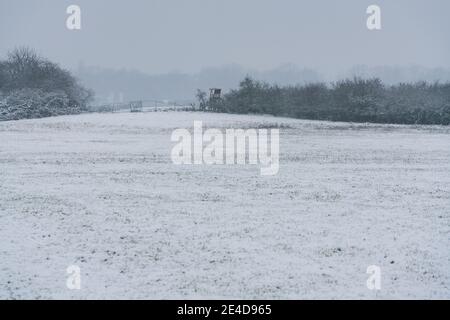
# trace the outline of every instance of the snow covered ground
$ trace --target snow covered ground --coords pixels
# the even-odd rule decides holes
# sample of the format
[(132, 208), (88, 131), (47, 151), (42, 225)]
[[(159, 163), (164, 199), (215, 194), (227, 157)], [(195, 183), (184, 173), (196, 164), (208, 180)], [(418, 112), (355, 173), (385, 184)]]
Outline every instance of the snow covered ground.
[[(0, 123), (0, 298), (12, 299), (39, 298), (86, 299), (235, 298), (286, 299), (318, 298), (347, 299), (450, 298), (450, 127), (422, 127), (333, 123), (255, 116), (176, 112), (135, 114), (92, 114)], [(260, 176), (258, 166), (175, 166), (170, 159), (172, 129), (191, 128), (194, 120), (202, 120), (206, 126), (221, 128), (248, 128), (281, 125), (280, 172), (275, 176)], [(81, 290), (68, 290), (66, 267), (77, 264), (81, 269)], [(381, 290), (370, 291), (366, 285), (368, 265), (381, 267)]]

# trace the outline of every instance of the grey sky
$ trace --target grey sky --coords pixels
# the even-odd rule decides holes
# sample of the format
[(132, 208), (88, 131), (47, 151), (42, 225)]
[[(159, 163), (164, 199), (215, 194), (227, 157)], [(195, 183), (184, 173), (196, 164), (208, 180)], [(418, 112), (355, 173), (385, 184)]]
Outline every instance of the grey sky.
[[(0, 0), (0, 55), (4, 56), (6, 52), (16, 46), (27, 45), (35, 48), (42, 54), (72, 69), (82, 60), (88, 65), (96, 65), (104, 67), (137, 69), (147, 73), (163, 73), (171, 71), (195, 72), (204, 67), (236, 63), (250, 68), (269, 69), (288, 62), (333, 73), (356, 64), (379, 65), (402, 65), (415, 64), (431, 67), (450, 67), (450, 0), (340, 0), (105, 0)], [(78, 4), (82, 11), (82, 31), (70, 31), (65, 28), (66, 9), (69, 4)], [(378, 4), (382, 10), (382, 31), (369, 31), (366, 27), (366, 7), (371, 4)]]

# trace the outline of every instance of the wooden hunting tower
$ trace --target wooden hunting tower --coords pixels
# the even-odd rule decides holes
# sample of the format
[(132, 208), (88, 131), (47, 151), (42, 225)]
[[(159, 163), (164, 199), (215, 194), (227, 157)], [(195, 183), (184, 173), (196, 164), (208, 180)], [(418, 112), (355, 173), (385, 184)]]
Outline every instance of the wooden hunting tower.
[(211, 88), (210, 91), (210, 101), (216, 101), (221, 99), (221, 89), (217, 88)]

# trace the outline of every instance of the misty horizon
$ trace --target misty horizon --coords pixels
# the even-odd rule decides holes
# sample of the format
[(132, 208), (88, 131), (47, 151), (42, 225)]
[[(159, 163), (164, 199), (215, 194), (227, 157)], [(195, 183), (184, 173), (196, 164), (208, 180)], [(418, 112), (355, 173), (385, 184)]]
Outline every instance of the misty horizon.
[(175, 72), (163, 74), (148, 74), (138, 70), (105, 68), (81, 64), (73, 72), (82, 83), (96, 91), (96, 99), (97, 103), (108, 102), (118, 102), (122, 99), (126, 101), (137, 99), (177, 100), (187, 102), (194, 102), (196, 89), (207, 90), (212, 87), (217, 87), (222, 89), (226, 92), (232, 89), (236, 89), (241, 81), (247, 76), (260, 81), (281, 86), (302, 85), (309, 83), (331, 83), (348, 78), (378, 78), (386, 84), (391, 85), (399, 83), (412, 83), (426, 81), (431, 83), (438, 82), (450, 82), (450, 69), (438, 68), (428, 68), (421, 66), (378, 66), (372, 67), (364, 65), (354, 66), (337, 74), (332, 75), (323, 73), (318, 70), (300, 67), (293, 64), (285, 64), (269, 70), (259, 70), (246, 68), (237, 64), (206, 68), (194, 73), (185, 73)]

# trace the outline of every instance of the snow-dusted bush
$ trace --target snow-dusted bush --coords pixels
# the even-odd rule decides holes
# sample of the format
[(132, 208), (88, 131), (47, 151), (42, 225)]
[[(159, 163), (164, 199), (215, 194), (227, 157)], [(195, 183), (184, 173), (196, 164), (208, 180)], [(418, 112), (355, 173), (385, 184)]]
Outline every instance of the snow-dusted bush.
[(364, 79), (358, 78), (342, 80), (330, 85), (321, 83), (282, 87), (247, 78), (239, 84), (239, 88), (228, 93), (217, 103), (213, 104), (209, 103), (205, 108), (211, 111), (234, 113), (256, 113), (269, 114), (307, 119), (355, 122), (393, 123), (404, 124), (439, 124), (446, 125), (450, 124), (450, 83), (445, 84), (421, 82), (409, 84), (385, 85), (378, 79)]
[(87, 110), (87, 104), (92, 97), (92, 92), (82, 87), (70, 73), (70, 72), (61, 68), (57, 65), (37, 55), (33, 50), (26, 48), (13, 50), (9, 55), (6, 61), (0, 61), (0, 92), (2, 92), (0, 102), (0, 120), (13, 120), (27, 118), (35, 118), (66, 114), (80, 113)]
[(39, 118), (67, 114), (73, 114), (80, 113), (82, 110), (71, 104), (68, 95), (62, 91), (54, 92), (46, 92), (40, 89), (36, 89), (24, 88), (26, 89), (15, 90), (5, 97), (0, 103), (0, 120), (15, 120), (29, 118)]

